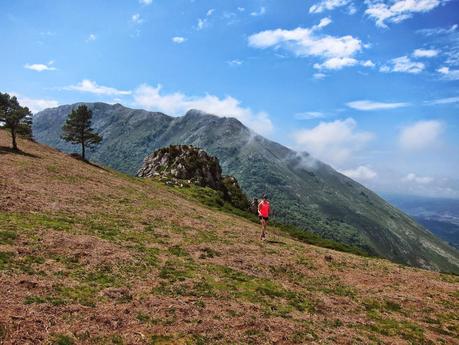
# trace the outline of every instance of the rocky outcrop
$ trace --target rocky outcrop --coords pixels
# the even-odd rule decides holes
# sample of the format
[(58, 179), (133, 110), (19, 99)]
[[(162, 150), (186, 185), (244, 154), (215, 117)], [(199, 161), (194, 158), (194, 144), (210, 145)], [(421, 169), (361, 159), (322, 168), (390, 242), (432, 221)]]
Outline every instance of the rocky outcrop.
[(249, 204), (247, 198), (241, 189), (235, 177), (231, 176), (223, 176), (221, 167), (217, 158), (209, 155), (203, 150), (190, 145), (171, 145), (171, 146), (158, 149), (153, 153), (145, 158), (142, 166), (137, 173), (137, 177), (152, 178), (157, 178), (169, 185), (175, 185), (181, 187), (185, 187), (192, 184), (213, 189), (222, 193), (223, 199), (230, 202), (234, 206), (241, 209), (247, 210)]

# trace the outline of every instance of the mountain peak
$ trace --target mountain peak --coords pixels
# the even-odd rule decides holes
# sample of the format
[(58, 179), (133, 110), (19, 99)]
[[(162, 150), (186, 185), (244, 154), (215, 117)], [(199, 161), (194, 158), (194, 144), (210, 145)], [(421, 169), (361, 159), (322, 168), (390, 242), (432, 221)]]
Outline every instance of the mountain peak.
[(226, 126), (230, 126), (232, 130), (240, 129), (241, 128), (245, 128), (250, 131), (241, 121), (234, 117), (228, 116), (221, 116), (205, 112), (201, 110), (195, 109), (191, 109), (186, 112), (183, 118), (186, 119), (209, 119), (220, 120), (219, 124), (225, 125)]
[(208, 113), (198, 109), (189, 109), (184, 116), (187, 117), (199, 117), (207, 115), (212, 115)]

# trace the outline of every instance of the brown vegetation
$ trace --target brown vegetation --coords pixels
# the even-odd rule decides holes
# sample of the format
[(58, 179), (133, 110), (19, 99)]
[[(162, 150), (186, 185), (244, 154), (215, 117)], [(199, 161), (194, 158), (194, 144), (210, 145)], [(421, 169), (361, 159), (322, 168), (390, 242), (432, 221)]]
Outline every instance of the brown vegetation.
[[(39, 144), (22, 140), (20, 146), (26, 154), (0, 150), (0, 343), (9, 344), (291, 344), (459, 344), (459, 277), (400, 266), (384, 260), (356, 256), (304, 244), (273, 228), (266, 243), (258, 242), (259, 226), (242, 218), (213, 210), (183, 197), (173, 189), (152, 181), (134, 178), (87, 164)], [(0, 129), (0, 146), (6, 146), (10, 138)]]

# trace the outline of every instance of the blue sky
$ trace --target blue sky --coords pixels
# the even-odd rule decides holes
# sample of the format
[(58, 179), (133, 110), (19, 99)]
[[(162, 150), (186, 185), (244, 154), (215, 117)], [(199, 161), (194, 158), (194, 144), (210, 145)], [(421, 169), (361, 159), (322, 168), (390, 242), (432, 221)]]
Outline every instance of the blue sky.
[(44, 108), (80, 101), (104, 101), (181, 116), (191, 107), (223, 116), (234, 116), (256, 131), (293, 149), (306, 151), (376, 191), (459, 198), (459, 1), (453, 0), (261, 0), (245, 1), (217, 0), (32, 1), (0, 2), (0, 31), (4, 48), (0, 58), (0, 91), (14, 94), (35, 112)]

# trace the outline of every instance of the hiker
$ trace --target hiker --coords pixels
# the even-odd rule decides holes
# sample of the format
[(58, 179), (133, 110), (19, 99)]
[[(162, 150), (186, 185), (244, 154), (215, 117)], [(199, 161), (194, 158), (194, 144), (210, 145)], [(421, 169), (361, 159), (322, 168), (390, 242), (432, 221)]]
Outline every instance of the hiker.
[(269, 202), (266, 194), (263, 194), (262, 199), (259, 203), (258, 206), (258, 214), (261, 224), (262, 227), (261, 240), (265, 240), (266, 238), (266, 227), (269, 219), (270, 209), (270, 204)]

